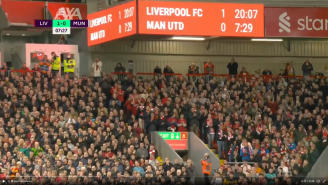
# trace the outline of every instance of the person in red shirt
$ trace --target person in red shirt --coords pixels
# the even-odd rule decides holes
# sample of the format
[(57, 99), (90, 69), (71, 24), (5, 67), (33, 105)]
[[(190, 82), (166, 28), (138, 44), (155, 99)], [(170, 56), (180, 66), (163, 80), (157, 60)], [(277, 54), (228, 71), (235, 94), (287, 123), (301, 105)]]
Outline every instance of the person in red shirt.
[(183, 114), (181, 114), (179, 119), (178, 122), (177, 127), (178, 125), (178, 131), (181, 132), (187, 131), (186, 126), (187, 128), (187, 123), (186, 119), (185, 119)]
[(128, 112), (133, 115), (136, 116), (137, 114), (137, 105), (138, 107), (136, 100), (135, 102), (135, 97), (134, 99), (133, 95), (130, 95), (128, 100), (125, 102), (125, 106)]
[(0, 167), (0, 180), (5, 180), (7, 178), (5, 169), (5, 167), (2, 171)]
[(142, 132), (143, 132), (141, 128), (139, 127), (139, 123), (136, 121), (135, 120), (133, 127), (134, 131), (138, 137), (139, 137)]
[(156, 157), (156, 151), (154, 145), (150, 145), (149, 150), (149, 156), (150, 156), (154, 155), (152, 156)]
[(240, 72), (240, 76), (244, 82), (249, 82), (250, 81), (250, 77), (248, 72), (245, 67), (242, 67), (241, 71)]
[(112, 88), (110, 92), (112, 96), (115, 94), (117, 95), (117, 99), (122, 103), (124, 102), (124, 90), (121, 89), (121, 85), (119, 84), (115, 84), (113, 88)]
[(162, 101), (162, 104), (165, 105), (166, 104), (168, 100), (168, 96), (167, 93), (163, 93), (163, 97), (164, 96), (161, 101)]
[(20, 69), (18, 70), (14, 70), (14, 72), (18, 72), (25, 76), (26, 73), (34, 72), (28, 67), (27, 67), (25, 63), (24, 63)]
[(205, 75), (206, 82), (207, 82), (212, 79), (212, 75), (214, 74), (214, 64), (211, 62), (204, 62), (204, 72), (206, 76)]

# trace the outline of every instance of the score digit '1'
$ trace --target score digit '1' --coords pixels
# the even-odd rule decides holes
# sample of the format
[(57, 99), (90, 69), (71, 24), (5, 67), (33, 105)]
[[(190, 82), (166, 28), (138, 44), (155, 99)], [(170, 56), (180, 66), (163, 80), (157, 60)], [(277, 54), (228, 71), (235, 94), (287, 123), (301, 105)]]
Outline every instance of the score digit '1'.
[(121, 33), (121, 25), (119, 25), (119, 33)]

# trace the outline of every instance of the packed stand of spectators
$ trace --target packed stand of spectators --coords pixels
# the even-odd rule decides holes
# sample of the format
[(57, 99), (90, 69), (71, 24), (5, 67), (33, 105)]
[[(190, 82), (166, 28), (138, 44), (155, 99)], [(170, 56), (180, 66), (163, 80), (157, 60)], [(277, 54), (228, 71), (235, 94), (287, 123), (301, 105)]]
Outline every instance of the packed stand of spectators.
[[(315, 78), (287, 78), (280, 76), (259, 77), (244, 78), (249, 74), (244, 67), (240, 72), (241, 77), (235, 73), (235, 69), (238, 65), (232, 60), (233, 71), (229, 73), (236, 75), (225, 78), (214, 78), (198, 77), (194, 80), (184, 76), (172, 76), (168, 78), (161, 74), (161, 69), (157, 66), (154, 71), (156, 74), (153, 80), (134, 79), (135, 88), (127, 88), (129, 95), (125, 102), (126, 110), (134, 116), (139, 116), (144, 109), (148, 113), (144, 118), (144, 125), (151, 131), (183, 131), (188, 130), (199, 134), (200, 138), (211, 148), (215, 148), (220, 158), (230, 163), (239, 162), (239, 168), (246, 161), (249, 169), (245, 170), (237, 177), (263, 177), (267, 179), (273, 177), (281, 178), (298, 177), (305, 177), (323, 149), (327, 146), (328, 130), (328, 84), (325, 79)], [(285, 71), (280, 75), (292, 76), (296, 74), (292, 64), (287, 64)], [(222, 176), (228, 177), (234, 172), (222, 166)], [(262, 75), (272, 75), (272, 71), (265, 69)], [(307, 75), (311, 75), (311, 67), (307, 67)], [(128, 83), (124, 79), (121, 83)], [(256, 168), (256, 173), (251, 172)]]
[(143, 93), (147, 93), (149, 87), (144, 85), (142, 81), (133, 79), (118, 81), (105, 76), (100, 84), (91, 78), (80, 78), (71, 79), (67, 76), (50, 77), (51, 73), (42, 76), (39, 72), (21, 74), (12, 72), (10, 74), (0, 71), (0, 180), (8, 179), (20, 182), (24, 181), (48, 184), (49, 183), (63, 183), (67, 182), (77, 184), (97, 182), (101, 183), (112, 182), (135, 184), (140, 183), (170, 183), (181, 184), (190, 182), (193, 171), (193, 167), (190, 160), (183, 162), (165, 160), (163, 165), (158, 159), (155, 147), (151, 145), (149, 132), (158, 128), (147, 124), (154, 121), (154, 113), (149, 114), (152, 110), (147, 106), (133, 114), (126, 110), (132, 97), (137, 101), (146, 103), (150, 97)]
[[(1, 149), (2, 169), (6, 175), (10, 175), (13, 169), (17, 169), (16, 176), (59, 176), (54, 180), (61, 181), (70, 176), (95, 176), (107, 180), (113, 177), (131, 176), (135, 180), (147, 172), (147, 164), (151, 168), (161, 168), (153, 162), (152, 150), (149, 140), (151, 131), (193, 131), (212, 148), (216, 148), (220, 158), (228, 162), (245, 162), (238, 166), (221, 165), (217, 176), (226, 178), (233, 175), (233, 180), (251, 177), (263, 177), (267, 180), (274, 177), (287, 178), (293, 176), (305, 176), (320, 153), (327, 146), (328, 130), (328, 83), (322, 79), (298, 79), (278, 77), (272, 78), (243, 78), (248, 72), (244, 68), (242, 78), (237, 77), (233, 69), (229, 78), (216, 78), (200, 77), (188, 80), (186, 76), (175, 76), (171, 74), (175, 71), (167, 65), (162, 74), (159, 66), (155, 70), (154, 79), (148, 80), (130, 75), (105, 75), (95, 84), (91, 78), (70, 80), (59, 77), (54, 78), (40, 77), (39, 73), (33, 77), (28, 73), (23, 77), (12, 74), (10, 78), (1, 76), (0, 87), (1, 102), (0, 121), (2, 129), (0, 138)], [(157, 181), (165, 182), (181, 173), (185, 177), (190, 177), (190, 170), (167, 168), (163, 167), (163, 178)], [(288, 74), (294, 75), (293, 65), (287, 65)], [(121, 64), (115, 71), (120, 72), (125, 70)], [(232, 66), (237, 67), (236, 62), (232, 59)], [(273, 74), (267, 70), (262, 73)], [(138, 152), (139, 148), (147, 152)], [(182, 182), (191, 180), (182, 178)], [(136, 155), (141, 153), (149, 156)], [(54, 166), (60, 167), (52, 170)], [(158, 174), (154, 169), (153, 174)], [(142, 169), (137, 167), (143, 165)]]

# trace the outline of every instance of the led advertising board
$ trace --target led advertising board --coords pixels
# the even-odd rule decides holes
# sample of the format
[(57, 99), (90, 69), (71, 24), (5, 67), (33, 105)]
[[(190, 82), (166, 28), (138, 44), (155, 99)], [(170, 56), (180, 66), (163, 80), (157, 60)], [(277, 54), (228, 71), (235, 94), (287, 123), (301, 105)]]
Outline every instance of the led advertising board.
[(328, 38), (328, 8), (314, 7), (265, 7), (265, 37), (300, 37), (323, 38)]

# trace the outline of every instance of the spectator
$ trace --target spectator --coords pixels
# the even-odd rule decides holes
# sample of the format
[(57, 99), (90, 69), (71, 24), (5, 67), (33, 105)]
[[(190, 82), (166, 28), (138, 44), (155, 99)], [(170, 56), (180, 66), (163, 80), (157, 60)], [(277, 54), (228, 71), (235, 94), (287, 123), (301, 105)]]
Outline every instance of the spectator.
[(174, 74), (174, 72), (172, 68), (168, 65), (166, 65), (163, 71), (164, 74), (167, 81), (170, 81), (171, 78)]
[(158, 66), (157, 65), (154, 69), (154, 73), (158, 75), (163, 73), (162, 72), (162, 71), (160, 67)]
[(188, 68), (188, 74), (192, 76), (188, 76), (188, 80), (192, 79), (194, 82), (197, 78), (197, 76), (193, 76), (199, 74), (199, 67), (194, 64), (196, 63), (192, 63)]
[(248, 142), (247, 141), (245, 138), (241, 144), (240, 149), (240, 155), (242, 159), (242, 161), (250, 161), (251, 154), (252, 156), (253, 154), (253, 149), (250, 143)]
[(285, 67), (284, 75), (287, 76), (295, 76), (295, 71), (293, 65), (291, 63), (287, 63)]
[(132, 74), (134, 74), (134, 61), (132, 60), (128, 60), (128, 72)]
[(245, 67), (242, 67), (241, 72), (240, 70), (240, 75), (244, 75), (245, 76), (249, 74)]
[(214, 185), (222, 185), (223, 183), (222, 175), (221, 177), (220, 175), (217, 171), (216, 173), (215, 171), (214, 176), (212, 179), (211, 184)]
[[(187, 130), (193, 131), (207, 142), (211, 140), (209, 129), (213, 126), (217, 142), (221, 129), (226, 138), (220, 159), (225, 159), (225, 164), (220, 166), (219, 173), (221, 178), (239, 178), (239, 182), (243, 183), (247, 177), (253, 177), (258, 182), (271, 181), (267, 176), (273, 168), (276, 175), (275, 182), (280, 183), (282, 178), (287, 181), (290, 176), (305, 176), (310, 169), (314, 161), (327, 144), (327, 120), (328, 115), (326, 103), (328, 94), (326, 90), (327, 82), (319, 79), (304, 80), (291, 78), (287, 81), (283, 78), (271, 78), (266, 82), (261, 78), (253, 78), (247, 81), (237, 78), (218, 79), (214, 78), (208, 83), (201, 77), (195, 83), (182, 76), (178, 78), (172, 76), (170, 81), (160, 78), (150, 80), (137, 78), (119, 80), (106, 75), (97, 83), (92, 83), (92, 78), (79, 78), (71, 79), (60, 77), (54, 79), (36, 72), (34, 76), (29, 72), (17, 71), (6, 76), (0, 75), (0, 147), (0, 155), (4, 176), (16, 179), (26, 178), (35, 182), (65, 182), (71, 180), (77, 183), (89, 182), (87, 178), (113, 182), (124, 182), (123, 175), (141, 183), (140, 177), (144, 174), (143, 180), (152, 183), (151, 173), (156, 174), (156, 182), (173, 182), (179, 184), (178, 179), (184, 180), (185, 174), (193, 174), (193, 165), (187, 162), (187, 164), (173, 163), (166, 158), (164, 166), (154, 160), (154, 148), (150, 146), (149, 135), (153, 129), (166, 131), (173, 128), (178, 129), (187, 125)], [(245, 161), (237, 166), (227, 164), (227, 160), (237, 162)], [(154, 169), (149, 170), (149, 165), (155, 165)], [(188, 177), (187, 182), (194, 181)], [(46, 176), (57, 176), (52, 178)]]
[(262, 75), (272, 75), (272, 71), (268, 69), (264, 69), (262, 72)]
[(303, 64), (302, 66), (303, 76), (310, 76), (312, 74), (313, 68), (312, 64), (311, 64), (309, 59), (307, 59)]
[(165, 75), (166, 74), (170, 74), (174, 73), (173, 69), (168, 65), (166, 65), (163, 71)]
[(99, 82), (100, 79), (102, 74), (102, 61), (98, 58), (97, 57), (95, 61), (92, 65), (93, 71), (93, 75), (95, 79), (96, 82)]
[(137, 149), (136, 154), (137, 159), (143, 158), (144, 159), (148, 158), (148, 154), (149, 156), (147, 149), (144, 148), (144, 143), (140, 143), (140, 148)]
[(229, 74), (232, 75), (236, 75), (238, 72), (238, 64), (235, 60), (235, 58), (232, 58), (230, 62), (228, 63), (227, 67), (229, 71)]
[(212, 77), (213, 73), (214, 75), (214, 64), (212, 62), (208, 61), (206, 62), (204, 62), (204, 72), (206, 76), (205, 77), (206, 82), (210, 82), (208, 81), (212, 79)]
[(121, 63), (117, 63), (116, 68), (115, 66), (114, 72), (118, 73), (118, 78), (119, 80), (123, 80), (123, 79), (125, 75), (123, 73), (126, 71), (124, 67)]
[(3, 76), (9, 76), (9, 70), (11, 70), (7, 67), (7, 63), (5, 62), (3, 63), (2, 64), (0, 70), (0, 74)]

